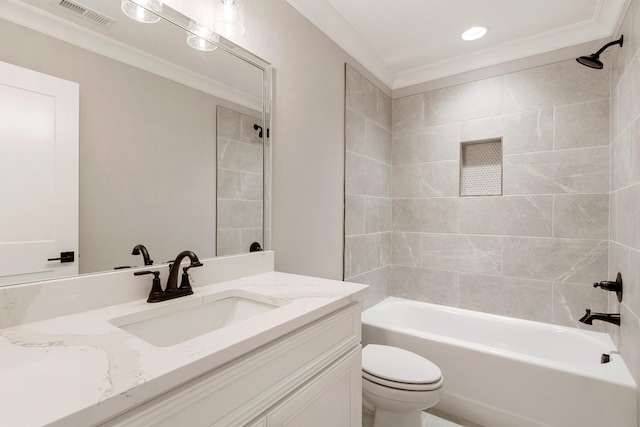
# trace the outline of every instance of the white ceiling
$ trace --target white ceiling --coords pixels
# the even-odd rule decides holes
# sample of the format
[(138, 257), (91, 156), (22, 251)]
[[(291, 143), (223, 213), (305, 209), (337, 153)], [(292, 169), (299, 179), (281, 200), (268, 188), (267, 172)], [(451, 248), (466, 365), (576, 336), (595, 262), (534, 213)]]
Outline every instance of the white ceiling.
[[(566, 48), (591, 42), (595, 43), (611, 37), (616, 33), (631, 0), (286, 0), (328, 36), (392, 89), (402, 88), (520, 59), (564, 49), (567, 55), (575, 54)], [(469, 27), (478, 25), (489, 27), (489, 33), (482, 39), (471, 42), (464, 42), (459, 35)], [(593, 53), (581, 51), (579, 55)]]

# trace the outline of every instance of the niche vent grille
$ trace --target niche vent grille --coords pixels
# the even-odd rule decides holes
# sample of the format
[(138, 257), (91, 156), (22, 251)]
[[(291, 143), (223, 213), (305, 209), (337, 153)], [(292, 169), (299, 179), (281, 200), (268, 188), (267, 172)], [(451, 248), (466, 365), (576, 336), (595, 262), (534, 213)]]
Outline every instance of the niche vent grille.
[(463, 142), (461, 146), (460, 195), (465, 196), (496, 195), (502, 195), (502, 157), (503, 153), (502, 146), (502, 140), (499, 138), (486, 140)]
[(117, 21), (78, 3), (67, 0), (55, 0), (51, 3), (58, 7), (83, 19), (98, 25), (104, 28), (108, 29)]

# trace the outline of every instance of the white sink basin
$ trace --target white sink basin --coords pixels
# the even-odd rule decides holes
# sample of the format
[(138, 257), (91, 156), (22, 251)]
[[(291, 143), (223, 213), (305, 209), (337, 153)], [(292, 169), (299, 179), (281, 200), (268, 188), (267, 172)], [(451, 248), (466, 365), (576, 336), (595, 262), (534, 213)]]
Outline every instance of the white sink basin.
[(231, 290), (200, 298), (181, 301), (175, 300), (167, 304), (163, 302), (157, 304), (166, 304), (153, 309), (142, 311), (112, 319), (108, 322), (157, 347), (165, 347), (177, 344), (275, 309), (290, 301), (282, 299), (274, 299), (266, 296), (245, 291)]

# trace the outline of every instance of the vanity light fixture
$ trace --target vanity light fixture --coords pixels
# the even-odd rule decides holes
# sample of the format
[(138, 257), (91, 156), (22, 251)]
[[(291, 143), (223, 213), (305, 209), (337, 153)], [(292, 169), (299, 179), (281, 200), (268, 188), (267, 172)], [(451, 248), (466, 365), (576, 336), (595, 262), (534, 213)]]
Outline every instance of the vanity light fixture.
[(159, 0), (137, 0), (133, 1), (127, 0), (122, 0), (121, 9), (128, 17), (142, 23), (156, 23), (160, 21), (160, 16), (153, 12), (162, 13), (162, 2)]
[(476, 27), (472, 27), (465, 31), (461, 34), (461, 38), (466, 41), (471, 41), (479, 39), (483, 37), (487, 34), (488, 30), (486, 27), (480, 26), (474, 26)]
[(228, 38), (236, 38), (240, 37), (245, 33), (244, 18), (244, 13), (243, 6), (239, 0), (220, 0), (222, 4), (218, 9), (215, 18), (214, 30), (221, 35)]
[(187, 43), (193, 48), (197, 50), (208, 52), (216, 50), (217, 46), (209, 40), (219, 41), (219, 36), (209, 29), (201, 25), (194, 21), (191, 21), (189, 25), (189, 31), (187, 39)]

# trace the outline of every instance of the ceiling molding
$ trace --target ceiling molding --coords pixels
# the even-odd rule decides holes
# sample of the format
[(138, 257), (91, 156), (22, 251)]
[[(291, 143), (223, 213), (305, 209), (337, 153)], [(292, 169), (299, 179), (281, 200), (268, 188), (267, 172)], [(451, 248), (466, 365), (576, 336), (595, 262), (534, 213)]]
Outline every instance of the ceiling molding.
[(345, 19), (336, 9), (324, 0), (285, 0), (294, 8), (334, 42), (349, 54), (386, 85), (391, 88), (398, 74), (384, 59)]
[(0, 5), (0, 18), (23, 26), (93, 52), (185, 85), (209, 94), (258, 111), (262, 111), (262, 100), (215, 80), (210, 79), (192, 71), (120, 42), (48, 13), (40, 9), (16, 0), (1, 0)]
[(619, 29), (623, 18), (632, 0), (600, 0), (594, 12), (594, 18), (579, 23), (543, 33), (465, 55), (404, 70), (395, 70), (346, 20), (342, 15), (325, 0), (286, 0), (331, 39), (370, 71), (374, 75), (393, 90), (399, 89), (480, 69), (514, 61), (533, 56), (537, 56), (613, 36)]

